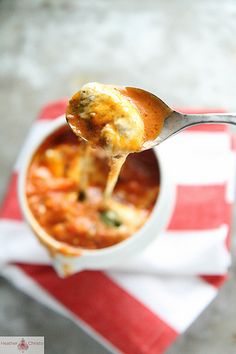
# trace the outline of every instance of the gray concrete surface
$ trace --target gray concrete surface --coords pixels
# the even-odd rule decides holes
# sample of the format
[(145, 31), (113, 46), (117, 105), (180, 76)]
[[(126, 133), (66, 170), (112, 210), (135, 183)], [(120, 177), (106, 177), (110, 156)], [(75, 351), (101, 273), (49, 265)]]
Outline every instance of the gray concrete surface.
[[(0, 0), (0, 111), (1, 115), (0, 166), (0, 192), (2, 197), (6, 188), (13, 163), (33, 121), (40, 107), (48, 101), (69, 95), (84, 83), (90, 81), (98, 81), (138, 86), (154, 91), (172, 106), (179, 107), (223, 108), (236, 111), (236, 2), (232, 0), (218, 1), (201, 0), (197, 1), (133, 0), (48, 1), (38, 0)], [(51, 354), (66, 353), (96, 354), (108, 352), (92, 340), (72, 323), (42, 306), (16, 290), (4, 280), (0, 280), (0, 335), (45, 335), (46, 352)], [(220, 292), (217, 298), (192, 326), (176, 342), (166, 353), (171, 354), (232, 354), (236, 352), (236, 267), (234, 261), (229, 280)], [(234, 254), (236, 246), (234, 240), (233, 244)]]

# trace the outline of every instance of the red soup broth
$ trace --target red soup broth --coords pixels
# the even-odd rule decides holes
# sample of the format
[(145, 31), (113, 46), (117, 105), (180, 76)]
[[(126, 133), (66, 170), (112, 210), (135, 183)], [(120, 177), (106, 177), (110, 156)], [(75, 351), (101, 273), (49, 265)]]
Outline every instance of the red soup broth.
[[(90, 249), (98, 249), (114, 245), (128, 238), (146, 222), (155, 204), (159, 190), (159, 175), (158, 164), (154, 152), (150, 150), (139, 153), (130, 154), (123, 166), (110, 201), (111, 208), (108, 201), (105, 205), (103, 195), (109, 170), (108, 161), (104, 151), (99, 149), (89, 149), (89, 155), (84, 142), (79, 140), (72, 132), (69, 127), (64, 126), (47, 138), (36, 151), (28, 168), (26, 184), (26, 194), (28, 204), (33, 215), (41, 227), (53, 238), (68, 245)], [(86, 188), (81, 184), (82, 176), (86, 178)], [(118, 214), (112, 210), (118, 208)], [(85, 153), (87, 157), (84, 159)]]

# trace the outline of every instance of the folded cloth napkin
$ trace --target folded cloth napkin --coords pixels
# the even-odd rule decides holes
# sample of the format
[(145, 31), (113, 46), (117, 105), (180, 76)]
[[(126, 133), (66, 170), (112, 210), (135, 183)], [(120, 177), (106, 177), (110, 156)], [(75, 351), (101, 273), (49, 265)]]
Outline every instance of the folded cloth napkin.
[(31, 146), (35, 136), (40, 134), (50, 126), (51, 121), (65, 112), (66, 101), (62, 100), (48, 105), (43, 110), (33, 127), (17, 162), (0, 214), (0, 256), (1, 274), (8, 279), (16, 286), (47, 306), (70, 318), (113, 353), (140, 354), (156, 354), (163, 353), (179, 334), (183, 332), (215, 297), (219, 288), (226, 278), (228, 268), (230, 264), (229, 241), (232, 208), (234, 197), (234, 184), (235, 158), (234, 139), (225, 126), (218, 125), (198, 126), (178, 135), (159, 147), (161, 153), (164, 154), (177, 187), (177, 198), (174, 212), (167, 230), (139, 255), (125, 263), (112, 268), (105, 272), (91, 271), (83, 271), (65, 279), (60, 279), (50, 265), (50, 259), (29, 228), (23, 221), (17, 197), (17, 183), (18, 173), (24, 153)]

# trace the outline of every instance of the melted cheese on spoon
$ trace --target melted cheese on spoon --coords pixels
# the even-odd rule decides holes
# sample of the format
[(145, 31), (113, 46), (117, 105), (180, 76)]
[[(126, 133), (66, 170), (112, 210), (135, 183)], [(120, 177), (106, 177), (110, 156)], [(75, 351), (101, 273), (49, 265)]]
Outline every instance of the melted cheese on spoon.
[(93, 146), (99, 146), (106, 150), (110, 158), (110, 171), (105, 192), (105, 197), (109, 197), (113, 190), (119, 175), (120, 170), (127, 156), (131, 152), (140, 151), (144, 141), (144, 124), (141, 116), (135, 104), (122, 94), (119, 88), (112, 86), (95, 83), (91, 83), (83, 86), (81, 90), (72, 97), (67, 108), (66, 117), (69, 124), (75, 134), (86, 140)]
[(119, 91), (119, 88), (109, 85), (104, 85), (97, 83), (90, 83), (83, 86), (80, 91), (71, 98), (67, 111), (67, 119), (75, 134), (87, 140), (93, 145), (102, 147), (109, 152), (110, 155), (115, 156), (140, 150), (144, 139), (144, 124), (141, 116), (136, 106), (126, 97)]
[(66, 115), (69, 124), (75, 134), (88, 141), (92, 146), (105, 148), (110, 158), (110, 171), (105, 192), (105, 197), (110, 197), (118, 177), (121, 168), (128, 154), (132, 152), (137, 152), (149, 148), (161, 131), (165, 120), (173, 111), (162, 101), (157, 97), (149, 92), (137, 88), (127, 87), (120, 87), (95, 83), (90, 83), (83, 86), (81, 90), (74, 95), (70, 100)]

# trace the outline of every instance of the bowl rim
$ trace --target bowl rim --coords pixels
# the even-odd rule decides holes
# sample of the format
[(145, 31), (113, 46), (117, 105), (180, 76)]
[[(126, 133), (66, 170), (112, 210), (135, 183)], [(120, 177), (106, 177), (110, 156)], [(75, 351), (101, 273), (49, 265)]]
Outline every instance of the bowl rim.
[[(63, 257), (77, 257), (86, 256), (87, 259), (95, 256), (100, 259), (107, 255), (114, 254), (125, 256), (125, 250), (132, 248), (132, 252), (128, 252), (128, 254), (135, 253), (145, 248), (160, 233), (164, 230), (172, 214), (175, 202), (175, 187), (165, 166), (162, 154), (155, 148), (153, 149), (159, 169), (160, 179), (160, 189), (154, 206), (145, 224), (128, 238), (114, 245), (105, 248), (97, 249), (87, 249), (66, 244), (66, 243), (58, 241), (48, 234), (38, 223), (31, 211), (28, 205), (25, 190), (25, 184), (28, 168), (36, 151), (46, 138), (67, 124), (64, 114), (48, 122), (47, 129), (38, 137), (34, 141), (31, 146), (31, 149), (25, 152), (21, 162), (18, 181), (18, 195), (22, 212), (25, 219), (32, 229), (41, 243), (44, 245), (52, 256), (56, 256), (59, 254)], [(151, 225), (155, 225), (157, 230), (151, 232)], [(154, 219), (158, 219), (157, 215), (162, 215), (162, 219), (157, 222)], [(165, 210), (161, 212), (162, 207), (165, 207)]]

